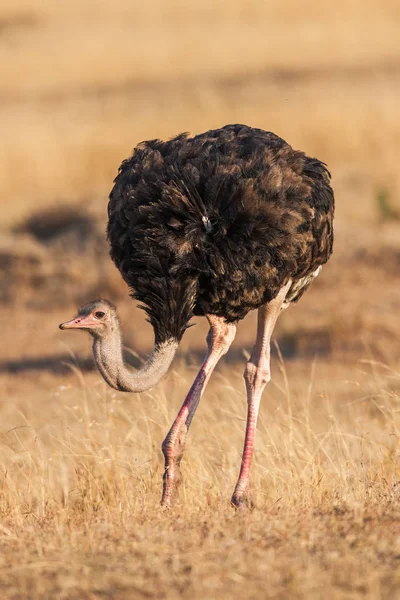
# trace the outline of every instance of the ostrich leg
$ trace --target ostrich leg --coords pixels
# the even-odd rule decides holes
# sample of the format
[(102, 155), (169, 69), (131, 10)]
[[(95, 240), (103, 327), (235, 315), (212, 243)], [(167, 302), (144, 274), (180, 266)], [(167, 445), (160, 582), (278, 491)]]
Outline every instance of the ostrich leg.
[(240, 473), (232, 499), (232, 504), (237, 507), (247, 506), (249, 502), (248, 492), (250, 468), (254, 447), (257, 419), (261, 397), (266, 384), (270, 381), (270, 339), (291, 282), (289, 281), (272, 301), (258, 310), (258, 318), (256, 343), (245, 369), (244, 375), (247, 393), (248, 409), (245, 440)]
[(165, 470), (163, 480), (163, 491), (161, 503), (163, 507), (169, 507), (173, 504), (177, 489), (181, 481), (180, 464), (184, 451), (185, 441), (189, 427), (203, 392), (214, 369), (219, 360), (228, 350), (235, 336), (236, 328), (234, 324), (227, 324), (223, 318), (212, 315), (206, 315), (211, 327), (207, 337), (208, 351), (198, 374), (169, 432), (162, 445), (163, 452), (165, 459)]

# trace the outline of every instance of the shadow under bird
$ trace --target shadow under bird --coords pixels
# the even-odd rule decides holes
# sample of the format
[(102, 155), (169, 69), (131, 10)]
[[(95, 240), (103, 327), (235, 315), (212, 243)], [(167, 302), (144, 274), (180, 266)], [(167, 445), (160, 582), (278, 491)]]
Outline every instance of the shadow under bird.
[(142, 392), (157, 384), (168, 371), (180, 341), (193, 315), (206, 316), (210, 327), (207, 339), (208, 350), (199, 372), (162, 446), (165, 461), (162, 506), (172, 506), (181, 479), (180, 466), (188, 430), (204, 389), (218, 361), (228, 350), (235, 336), (236, 324), (251, 310), (258, 310), (256, 341), (244, 373), (248, 406), (246, 432), (240, 473), (231, 501), (238, 508), (249, 504), (249, 473), (254, 448), (256, 424), (262, 392), (270, 377), (270, 339), (280, 312), (301, 297), (332, 253), (334, 201), (329, 172), (324, 163), (296, 150), (275, 134), (243, 125), (228, 125), (193, 137), (182, 134), (166, 142), (155, 140), (139, 143), (130, 158), (122, 162), (109, 198), (107, 230), (111, 256), (129, 287), (133, 298), (139, 301), (154, 329), (155, 339), (154, 349), (143, 368), (135, 371), (124, 363), (119, 321), (114, 305), (106, 300), (97, 300), (83, 307), (76, 318), (60, 325), (60, 329), (85, 329), (92, 335), (94, 356), (101, 375), (112, 388), (127, 392)]

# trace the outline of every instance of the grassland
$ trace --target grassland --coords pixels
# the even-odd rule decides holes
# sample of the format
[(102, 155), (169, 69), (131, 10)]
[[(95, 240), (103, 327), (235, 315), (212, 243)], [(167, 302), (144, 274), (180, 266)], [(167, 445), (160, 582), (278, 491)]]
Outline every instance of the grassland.
[(297, 360), (286, 365), (274, 360), (274, 382), (265, 398), (260, 421), (252, 489), (256, 509), (239, 515), (228, 505), (239, 463), (243, 434), (245, 408), (240, 366), (226, 366), (217, 372), (194, 423), (184, 464), (185, 482), (178, 507), (164, 514), (158, 506), (162, 466), (159, 444), (196, 370), (178, 364), (170, 376), (155, 392), (127, 398), (109, 391), (96, 375), (74, 372), (71, 377), (19, 377), (17, 394), (11, 377), (4, 390), (8, 399), (2, 407), (1, 467), (0, 586), (3, 597), (66, 598), (201, 598), (241, 596), (245, 598), (397, 598), (399, 589), (400, 517), (398, 500), (399, 374), (373, 362), (361, 361), (350, 370), (338, 362)]
[[(0, 7), (0, 179), (1, 201), (0, 244), (1, 307), (0, 392), (0, 596), (5, 599), (202, 598), (397, 599), (400, 593), (399, 435), (400, 363), (398, 320), (400, 305), (400, 180), (398, 162), (400, 135), (400, 9), (397, 1), (277, 2), (187, 2), (75, 1), (65, 3), (3, 0)], [(335, 254), (302, 301), (282, 315), (276, 331), (280, 351), (274, 350), (272, 381), (265, 394), (260, 417), (252, 485), (255, 510), (237, 513), (228, 504), (240, 463), (246, 411), (242, 373), (255, 330), (254, 314), (241, 324), (233, 349), (214, 375), (191, 428), (179, 505), (167, 513), (159, 509), (162, 468), (160, 445), (195, 374), (207, 332), (202, 320), (185, 334), (180, 355), (169, 375), (154, 391), (136, 396), (113, 393), (90, 367), (88, 338), (59, 332), (56, 325), (74, 314), (75, 304), (100, 293), (118, 301), (128, 345), (142, 356), (150, 350), (152, 334), (108, 259), (104, 231), (106, 198), (119, 163), (138, 141), (186, 130), (197, 132), (230, 122), (243, 122), (275, 131), (296, 147), (329, 163), (337, 200)], [(84, 241), (66, 228), (58, 235), (47, 209), (57, 214), (66, 205), (90, 227)], [(36, 237), (28, 221), (33, 212), (54, 236)]]

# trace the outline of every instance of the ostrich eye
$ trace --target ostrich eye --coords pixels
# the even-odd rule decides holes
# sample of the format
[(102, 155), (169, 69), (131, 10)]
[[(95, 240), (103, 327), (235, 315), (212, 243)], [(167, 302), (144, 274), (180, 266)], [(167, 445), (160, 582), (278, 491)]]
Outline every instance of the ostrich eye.
[(104, 318), (105, 314), (103, 311), (96, 311), (94, 314), (95, 318), (100, 319)]

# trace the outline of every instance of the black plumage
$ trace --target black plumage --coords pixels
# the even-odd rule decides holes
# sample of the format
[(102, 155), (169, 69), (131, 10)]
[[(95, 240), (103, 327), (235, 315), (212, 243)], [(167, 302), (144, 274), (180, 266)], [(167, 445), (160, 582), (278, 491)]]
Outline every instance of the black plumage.
[(108, 211), (108, 237), (111, 248), (111, 256), (131, 290), (133, 297), (139, 300), (154, 328), (157, 344), (173, 337), (180, 340), (193, 315), (215, 314), (230, 322), (243, 319), (248, 312), (272, 300), (290, 279), (293, 283), (287, 297), (288, 301), (296, 301), (313, 279), (312, 274), (332, 255), (334, 196), (330, 184), (330, 175), (324, 163), (295, 150), (275, 134), (243, 125), (228, 125), (193, 137), (182, 134), (168, 141), (152, 140), (139, 144), (129, 159), (123, 161), (110, 196)]

